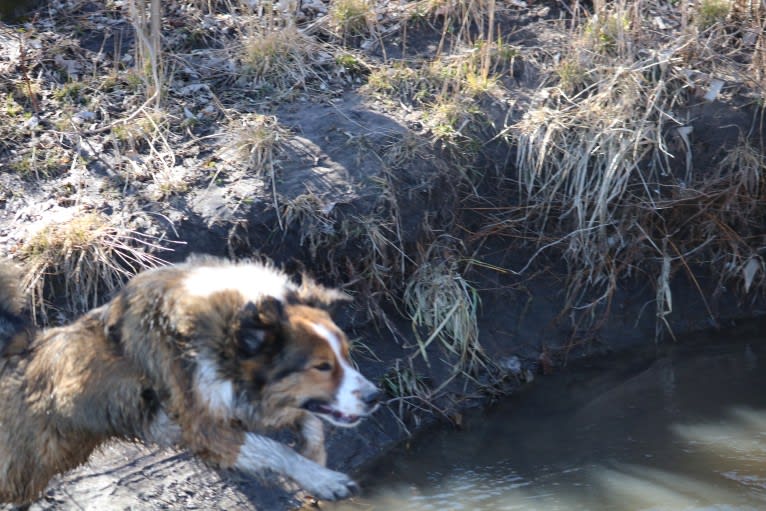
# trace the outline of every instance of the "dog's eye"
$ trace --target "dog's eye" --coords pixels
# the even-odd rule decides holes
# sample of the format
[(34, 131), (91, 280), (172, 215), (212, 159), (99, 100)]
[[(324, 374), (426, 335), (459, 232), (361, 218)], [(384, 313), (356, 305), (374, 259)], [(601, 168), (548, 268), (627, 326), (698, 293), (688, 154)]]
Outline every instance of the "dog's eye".
[(328, 362), (323, 362), (313, 367), (317, 370), (324, 372), (331, 371), (332, 369), (332, 365)]

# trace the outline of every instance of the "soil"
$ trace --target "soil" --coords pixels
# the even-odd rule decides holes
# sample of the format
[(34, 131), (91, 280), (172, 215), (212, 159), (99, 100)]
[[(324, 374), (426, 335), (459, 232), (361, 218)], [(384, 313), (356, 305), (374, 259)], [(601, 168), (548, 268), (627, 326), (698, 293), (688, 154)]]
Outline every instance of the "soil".
[[(293, 272), (305, 269), (326, 284), (341, 285), (353, 279), (370, 252), (361, 235), (346, 242), (345, 234), (377, 216), (408, 257), (386, 245), (375, 261), (384, 267), (390, 288), (384, 291), (362, 277), (349, 287), (360, 299), (339, 312), (339, 324), (364, 345), (354, 355), (363, 372), (377, 382), (410, 363), (426, 383), (448, 381), (453, 368), (434, 344), (429, 364), (412, 356), (417, 341), (399, 299), (412, 266), (409, 255), (422, 253), (434, 226), (444, 226), (445, 234), (479, 231), (484, 220), (473, 205), (461, 201), (454, 153), (429, 138), (431, 131), (424, 116), (371, 95), (364, 89), (365, 73), (337, 72), (324, 88), (305, 90), (279, 102), (264, 103), (245, 95), (244, 101), (226, 99), (244, 86), (231, 82), (222, 87), (216, 71), (182, 70), (193, 57), (213, 66), (208, 54), (189, 52), (177, 62), (179, 81), (172, 86), (175, 119), (183, 119), (185, 108), (195, 119), (190, 128), (170, 131), (169, 150), (158, 155), (137, 138), (134, 148), (101, 134), (82, 135), (107, 123), (107, 111), (98, 112), (102, 123), (89, 124), (86, 105), (67, 104), (72, 120), (81, 115), (80, 131), (63, 131), (55, 127), (62, 114), (41, 95), (42, 107), (20, 123), (40, 123), (17, 138), (0, 142), (0, 252), (13, 255), (47, 222), (94, 211), (126, 223), (170, 249), (158, 254), (171, 264), (197, 252), (235, 258), (265, 255)], [(422, 410), (401, 410), (396, 399), (356, 430), (328, 429), (329, 467), (354, 472), (423, 426), (439, 420), (459, 421), (462, 408), (482, 405), (555, 369), (573, 358), (613, 353), (657, 339), (657, 318), (649, 304), (656, 296), (655, 283), (636, 278), (621, 285), (601, 323), (579, 330), (561, 312), (566, 309), (561, 263), (553, 256), (528, 274), (517, 274), (537, 251), (537, 247), (520, 247), (498, 236), (473, 247), (472, 257), (486, 264), (471, 269), (470, 278), (481, 297), (478, 340), (495, 367), (454, 382)], [(176, 509), (280, 510), (310, 505), (309, 497), (268, 475), (261, 481), (212, 470), (185, 453), (116, 442), (103, 448), (87, 465), (57, 478), (32, 510), (133, 510)], [(40, 59), (39, 72), (87, 60), (106, 48), (106, 60), (132, 56), (135, 39), (122, 7), (106, 13), (98, 2), (51, 2), (55, 12), (43, 8), (25, 22), (35, 36), (26, 48), (28, 60)], [(762, 297), (744, 299), (733, 289), (723, 291), (709, 269), (701, 269), (692, 280), (681, 271), (672, 278), (674, 305), (659, 343), (701, 329), (726, 328), (738, 319), (764, 314)], [(750, 101), (702, 103), (687, 114), (696, 126), (695, 153), (700, 162), (713, 161), (750, 129), (758, 110)], [(562, 38), (556, 21), (566, 14), (561, 2), (497, 2), (504, 7), (497, 24), (509, 43), (524, 51)], [(252, 172), (233, 147), (237, 139), (229, 127), (234, 116), (270, 115), (286, 133), (271, 169)], [(533, 60), (521, 60), (504, 78), (514, 100), (483, 99), (480, 108), (499, 126), (522, 117), (539, 82), (539, 69)], [(22, 174), (13, 164), (34, 145), (47, 152), (59, 145), (82, 157), (83, 165), (66, 158), (43, 178)], [(512, 172), (515, 147), (488, 136), (474, 167), (492, 177)], [(443, 26), (437, 21), (411, 26), (405, 50), (408, 58), (435, 54)], [(0, 24), (0, 80), (22, 81), (14, 27)], [(403, 52), (402, 39), (392, 36), (366, 50), (368, 58), (398, 58)], [(160, 183), (147, 168), (171, 172), (183, 168), (183, 180)], [(64, 62), (43, 56), (41, 48), (61, 45), (69, 45)], [(412, 140), (417, 157), (400, 161), (391, 150)], [(481, 181), (478, 186), (496, 191), (503, 187), (502, 179)], [(67, 25), (63, 18), (78, 19), (78, 30), (61, 35)], [(142, 101), (125, 94), (128, 112)], [(165, 165), (151, 167), (153, 159), (164, 159)], [(92, 70), (79, 63), (82, 76)]]

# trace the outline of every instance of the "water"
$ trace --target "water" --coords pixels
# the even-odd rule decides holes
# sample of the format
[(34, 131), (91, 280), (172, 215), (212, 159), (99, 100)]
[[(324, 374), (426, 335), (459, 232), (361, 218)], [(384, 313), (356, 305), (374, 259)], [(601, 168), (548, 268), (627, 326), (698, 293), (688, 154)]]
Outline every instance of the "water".
[(337, 511), (516, 510), (531, 511), (670, 510), (723, 511), (766, 510), (766, 343), (760, 334), (733, 339), (707, 339), (641, 363), (635, 358), (601, 362), (599, 367), (542, 378), (533, 387), (483, 415), (468, 418), (464, 431), (444, 430), (434, 431), (417, 440), (410, 449), (397, 451), (362, 477), (365, 496), (328, 508)]

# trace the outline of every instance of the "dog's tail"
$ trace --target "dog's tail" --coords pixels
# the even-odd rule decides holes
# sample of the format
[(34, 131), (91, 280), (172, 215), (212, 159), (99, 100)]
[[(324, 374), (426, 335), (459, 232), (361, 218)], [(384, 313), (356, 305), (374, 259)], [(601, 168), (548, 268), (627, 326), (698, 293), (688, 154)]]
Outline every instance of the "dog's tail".
[(25, 296), (21, 288), (21, 273), (20, 269), (8, 262), (0, 262), (0, 357), (5, 357), (20, 354), (28, 349), (31, 339), (32, 328), (28, 321), (22, 315), (25, 304)]

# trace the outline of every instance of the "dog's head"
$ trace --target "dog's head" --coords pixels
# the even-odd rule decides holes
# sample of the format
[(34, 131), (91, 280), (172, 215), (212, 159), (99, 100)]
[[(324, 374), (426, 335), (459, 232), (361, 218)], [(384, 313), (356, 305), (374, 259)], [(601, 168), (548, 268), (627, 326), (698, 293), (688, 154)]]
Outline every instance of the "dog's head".
[(304, 409), (336, 425), (346, 427), (353, 426), (376, 409), (381, 392), (352, 366), (349, 357), (349, 345), (345, 334), (332, 320), (326, 310), (300, 303), (285, 304), (269, 296), (257, 305), (249, 303), (243, 309), (237, 337), (242, 381), (252, 389), (261, 388), (261, 397), (277, 405)]
[[(205, 278), (217, 279), (203, 283), (192, 280), (185, 288), (197, 296), (204, 296), (206, 304), (203, 309), (217, 312), (196, 324), (195, 331), (209, 328), (210, 323), (225, 323), (220, 330), (208, 330), (204, 335), (214, 357), (199, 356), (197, 370), (197, 387), (211, 408), (231, 408), (232, 401), (246, 408), (251, 403), (256, 403), (261, 412), (267, 414), (287, 408), (305, 410), (339, 426), (352, 427), (377, 408), (380, 391), (350, 364), (348, 338), (331, 318), (327, 309), (331, 303), (346, 298), (343, 293), (319, 286), (306, 279), (301, 287), (291, 283), (284, 274), (271, 268), (254, 265), (238, 265), (206, 271)], [(198, 272), (196, 279), (205, 272)]]

